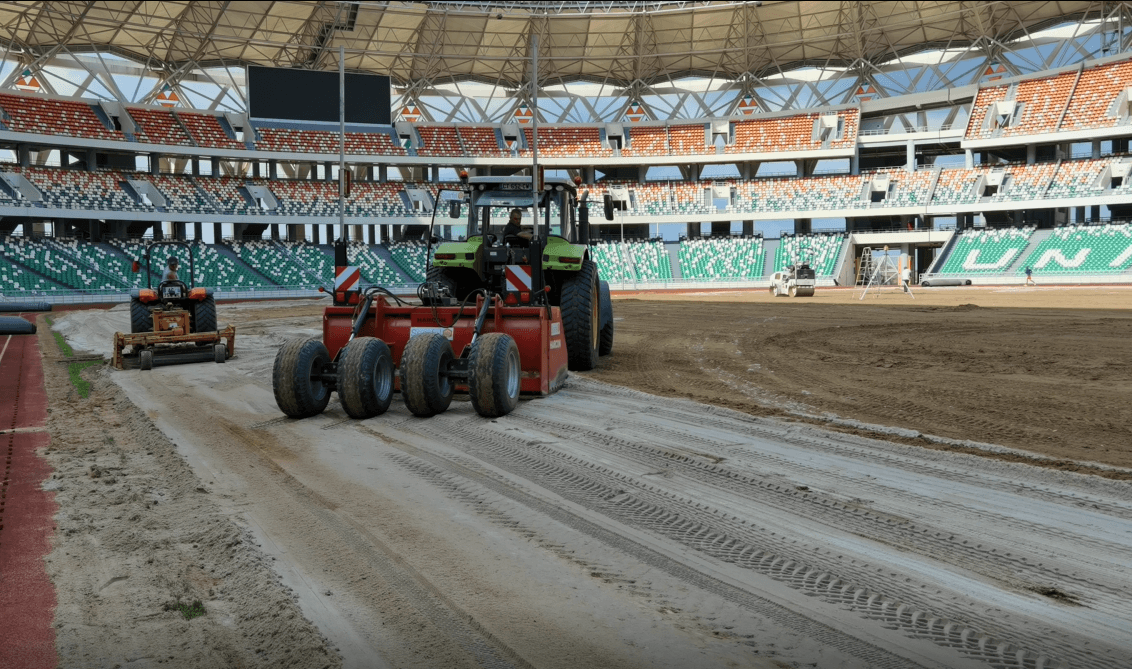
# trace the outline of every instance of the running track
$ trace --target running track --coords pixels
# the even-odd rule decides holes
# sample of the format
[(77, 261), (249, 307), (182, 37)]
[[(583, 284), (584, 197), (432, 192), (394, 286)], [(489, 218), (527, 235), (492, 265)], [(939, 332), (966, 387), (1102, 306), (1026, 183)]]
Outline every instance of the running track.
[[(55, 511), (54, 493), (42, 491), (41, 484), (51, 475), (51, 467), (35, 451), (49, 444), (49, 436), (45, 429), (47, 404), (41, 356), (36, 335), (0, 336), (0, 454), (4, 463), (0, 475), (0, 636), (0, 667), (7, 669), (36, 669), (56, 667), (55, 636), (52, 624), (56, 603), (54, 588), (46, 573), (44, 560), (51, 547)], [(24, 315), (29, 320), (34, 321), (34, 315)]]

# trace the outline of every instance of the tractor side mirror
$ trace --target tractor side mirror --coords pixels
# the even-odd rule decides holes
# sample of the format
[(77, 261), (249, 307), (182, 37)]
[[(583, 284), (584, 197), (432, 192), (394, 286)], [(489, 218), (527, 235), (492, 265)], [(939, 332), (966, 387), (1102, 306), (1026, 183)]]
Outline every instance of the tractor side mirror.
[(132, 262), (131, 269), (132, 273), (136, 273), (140, 272), (140, 265), (139, 261), (135, 260)]
[(437, 245), (439, 241), (439, 239), (436, 235), (432, 235), (429, 240), (431, 245)]
[(603, 201), (604, 215), (606, 220), (610, 221), (614, 220), (614, 215), (613, 200), (610, 194), (607, 193), (603, 195)]
[(454, 200), (449, 202), (449, 217), (455, 219), (459, 219), (461, 210), (461, 202)]

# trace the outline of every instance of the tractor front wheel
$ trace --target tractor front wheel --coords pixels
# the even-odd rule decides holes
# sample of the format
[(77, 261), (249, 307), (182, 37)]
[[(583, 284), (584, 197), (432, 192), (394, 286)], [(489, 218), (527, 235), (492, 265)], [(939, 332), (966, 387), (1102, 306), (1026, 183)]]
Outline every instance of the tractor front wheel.
[(214, 356), (214, 363), (225, 363), (227, 358), (227, 345), (223, 343), (218, 343), (213, 346)]
[(144, 349), (139, 354), (139, 370), (148, 371), (153, 369), (154, 357), (153, 351), (149, 349)]
[(411, 337), (406, 345), (401, 358), (400, 373), (400, 385), (405, 404), (411, 413), (420, 417), (429, 417), (447, 410), (453, 398), (454, 388), (448, 376), (448, 366), (453, 357), (451, 345), (443, 335), (436, 333), (430, 333)]
[(317, 339), (287, 341), (277, 353), (273, 368), (273, 390), (279, 408), (288, 416), (294, 418), (305, 418), (319, 414), (324, 410), (330, 400), (330, 389), (323, 381), (322, 375), (331, 361), (325, 345)]
[(520, 357), (517, 345), (512, 337), (503, 333), (489, 333), (479, 336), (472, 345), (468, 363), (470, 396), (473, 407), (482, 417), (495, 418), (508, 414), (517, 406), (520, 390), (521, 370)]
[(365, 419), (380, 415), (387, 411), (391, 403), (394, 384), (394, 368), (391, 352), (384, 341), (371, 337), (359, 337), (349, 343), (342, 355), (338, 370), (338, 394), (345, 412), (352, 418)]
[(587, 371), (593, 369), (598, 363), (601, 330), (600, 323), (600, 298), (597, 268), (591, 260), (586, 259), (579, 270), (562, 282), (560, 305), (568, 355), (568, 369), (578, 371)]

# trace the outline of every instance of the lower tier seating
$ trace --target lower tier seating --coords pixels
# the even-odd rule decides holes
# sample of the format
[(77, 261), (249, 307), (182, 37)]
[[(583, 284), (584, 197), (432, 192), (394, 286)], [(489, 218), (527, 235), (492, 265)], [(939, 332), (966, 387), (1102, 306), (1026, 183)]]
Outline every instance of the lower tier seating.
[(1015, 272), (1022, 273), (1028, 265), (1037, 274), (1103, 274), (1124, 272), (1132, 266), (1132, 224), (1107, 224), (1098, 226), (1070, 226), (1056, 229), (1033, 249)]
[(764, 253), (762, 237), (713, 237), (688, 239), (681, 242), (679, 252), (681, 275), (687, 280), (744, 279), (759, 278), (763, 273)]
[(808, 263), (817, 276), (831, 276), (836, 269), (837, 261), (846, 238), (844, 233), (827, 233), (821, 234), (782, 235), (775, 257), (774, 271), (781, 271), (800, 262)]
[(1027, 246), (1034, 230), (1032, 227), (984, 230), (972, 230), (960, 231), (952, 249), (943, 266), (938, 270), (938, 274), (982, 274), (999, 273), (1007, 270)]

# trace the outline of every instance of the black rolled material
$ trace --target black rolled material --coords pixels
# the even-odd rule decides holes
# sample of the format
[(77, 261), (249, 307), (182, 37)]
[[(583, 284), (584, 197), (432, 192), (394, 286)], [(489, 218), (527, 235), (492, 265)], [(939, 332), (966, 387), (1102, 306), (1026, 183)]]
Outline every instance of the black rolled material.
[(35, 334), (37, 330), (36, 325), (20, 317), (0, 317), (0, 335)]

